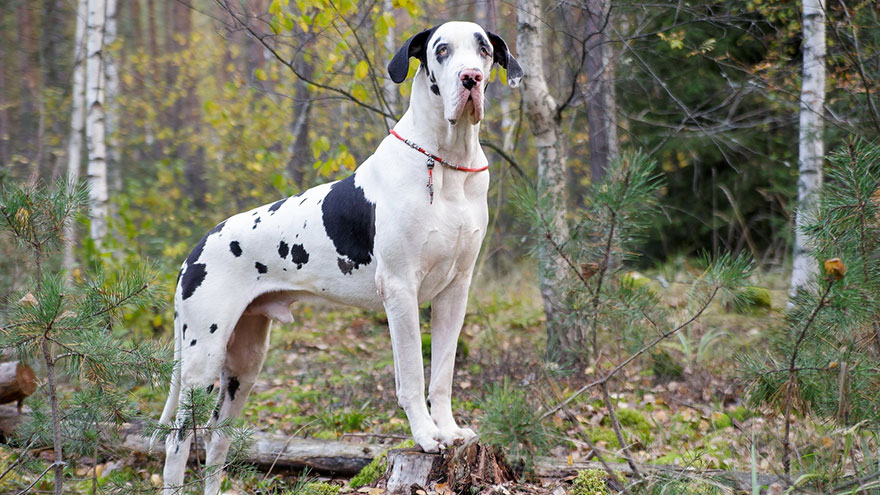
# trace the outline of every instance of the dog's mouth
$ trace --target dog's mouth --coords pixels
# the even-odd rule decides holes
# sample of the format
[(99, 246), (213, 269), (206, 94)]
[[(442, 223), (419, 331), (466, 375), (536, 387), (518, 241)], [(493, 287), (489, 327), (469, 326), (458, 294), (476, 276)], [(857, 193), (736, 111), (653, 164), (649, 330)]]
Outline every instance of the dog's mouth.
[(456, 94), (456, 98), (451, 106), (447, 106), (446, 117), (449, 122), (455, 124), (465, 113), (473, 126), (482, 120), (484, 112), (483, 105), (483, 94), (481, 85), (477, 85), (469, 90), (463, 88)]

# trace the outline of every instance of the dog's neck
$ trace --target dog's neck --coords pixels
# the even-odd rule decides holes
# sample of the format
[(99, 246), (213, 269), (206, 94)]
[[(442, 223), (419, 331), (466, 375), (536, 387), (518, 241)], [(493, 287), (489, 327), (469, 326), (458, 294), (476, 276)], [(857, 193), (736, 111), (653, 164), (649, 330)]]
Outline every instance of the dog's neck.
[(426, 73), (420, 68), (413, 79), (409, 108), (395, 127), (396, 131), (406, 138), (451, 163), (465, 167), (483, 166), (485, 159), (479, 144), (479, 123), (473, 125), (465, 113), (453, 125), (445, 119), (443, 108), (439, 101), (439, 97), (430, 92), (430, 85)]

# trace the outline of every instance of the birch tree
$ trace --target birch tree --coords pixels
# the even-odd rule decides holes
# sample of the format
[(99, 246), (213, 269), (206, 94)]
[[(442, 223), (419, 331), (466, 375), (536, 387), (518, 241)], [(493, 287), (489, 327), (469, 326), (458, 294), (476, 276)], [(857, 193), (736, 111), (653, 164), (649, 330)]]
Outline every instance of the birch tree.
[(86, 95), (87, 108), (86, 123), (86, 133), (88, 144), (87, 180), (90, 188), (90, 217), (91, 223), (90, 234), (99, 247), (107, 232), (108, 200), (104, 103), (105, 91), (104, 40), (106, 16), (106, 0), (90, 0), (88, 4), (87, 27)]
[(534, 138), (537, 151), (538, 171), (537, 196), (539, 200), (540, 215), (545, 229), (552, 238), (538, 239), (539, 286), (547, 319), (548, 343), (548, 356), (556, 358), (572, 350), (576, 339), (566, 330), (564, 305), (561, 284), (566, 272), (565, 262), (553, 245), (563, 245), (568, 237), (566, 218), (566, 158), (561, 139), (562, 134), (557, 103), (550, 93), (544, 75), (544, 23), (539, 0), (520, 0), (518, 6), (517, 53), (524, 70), (522, 97), (525, 112)]
[[(79, 179), (82, 156), (82, 142), (85, 119), (84, 105), (85, 101), (85, 68), (84, 64), (86, 48), (86, 18), (88, 14), (88, 0), (78, 0), (76, 12), (76, 23), (74, 53), (74, 61), (72, 73), (72, 109), (70, 131), (68, 146), (68, 164), (67, 171), (68, 179), (71, 184), (76, 183)], [(64, 252), (64, 267), (68, 270), (72, 270), (74, 263), (73, 250), (75, 231), (71, 220), (64, 231), (67, 242)]]
[(815, 208), (815, 197), (822, 184), (822, 163), (824, 154), (823, 131), (823, 110), (825, 95), (825, 58), (826, 52), (825, 29), (825, 10), (821, 0), (804, 0), (802, 5), (803, 19), (803, 57), (802, 80), (799, 116), (799, 151), (798, 208), (795, 219), (795, 234), (794, 257), (791, 281), (790, 296), (807, 283), (809, 278), (818, 272), (817, 262), (811, 254), (806, 235), (803, 230)]
[[(115, 136), (118, 129), (118, 121), (117, 100), (119, 93), (119, 62), (116, 58), (117, 53), (108, 53), (104, 62), (106, 82), (105, 131), (107, 142), (107, 154), (109, 161), (110, 174), (113, 178), (113, 187), (115, 191), (121, 189), (122, 172), (119, 168), (121, 152), (118, 141)], [(117, 38), (117, 4), (117, 0), (106, 0), (106, 29), (103, 46), (113, 45)]]

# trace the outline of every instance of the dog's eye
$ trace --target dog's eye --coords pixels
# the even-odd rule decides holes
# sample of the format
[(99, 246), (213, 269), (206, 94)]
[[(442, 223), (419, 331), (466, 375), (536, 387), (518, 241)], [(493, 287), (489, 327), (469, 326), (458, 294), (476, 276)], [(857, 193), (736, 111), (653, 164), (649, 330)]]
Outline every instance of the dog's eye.
[(438, 57), (447, 55), (448, 51), (448, 47), (444, 45), (437, 49), (437, 55)]
[(480, 47), (480, 52), (481, 56), (486, 57), (490, 56), (489, 55), (489, 52), (486, 47), (482, 46), (484, 47)]

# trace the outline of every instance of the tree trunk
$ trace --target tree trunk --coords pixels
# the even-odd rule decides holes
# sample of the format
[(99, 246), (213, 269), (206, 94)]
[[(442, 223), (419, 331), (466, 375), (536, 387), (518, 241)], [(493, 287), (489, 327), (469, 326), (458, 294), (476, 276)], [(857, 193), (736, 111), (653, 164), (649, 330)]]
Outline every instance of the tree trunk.
[(609, 164), (617, 156), (618, 148), (616, 110), (611, 49), (606, 32), (606, 21), (610, 13), (610, 0), (588, 0), (584, 12), (586, 19), (585, 25), (586, 45), (584, 53), (584, 66), (588, 79), (586, 102), (586, 112), (588, 117), (591, 182), (596, 183), (602, 179)]
[[(78, 0), (76, 14), (76, 25), (74, 51), (74, 61), (72, 73), (72, 104), (71, 125), (68, 146), (68, 160), (67, 173), (68, 181), (72, 183), (79, 181), (82, 158), (82, 143), (85, 120), (85, 72), (86, 32), (87, 0)], [(71, 271), (74, 266), (73, 246), (75, 245), (75, 232), (74, 223), (71, 219), (65, 229), (65, 235), (67, 242), (64, 252), (63, 266), (66, 270)]]
[[(106, 113), (105, 117), (106, 127), (108, 167), (114, 190), (121, 190), (122, 171), (119, 169), (121, 152), (119, 148), (117, 136), (119, 119), (117, 100), (119, 93), (119, 62), (116, 56), (121, 52), (117, 51), (109, 52), (105, 58), (106, 92)], [(106, 30), (104, 40), (104, 46), (113, 45), (117, 39), (117, 27), (118, 21), (117, 0), (106, 0)]]
[(86, 97), (87, 106), (86, 133), (88, 140), (88, 156), (87, 177), (90, 188), (90, 216), (91, 224), (90, 233), (99, 249), (107, 233), (108, 201), (104, 106), (105, 88), (104, 41), (106, 14), (106, 0), (89, 0), (88, 5), (87, 28)]
[[(518, 14), (517, 52), (524, 70), (522, 97), (526, 115), (529, 121), (537, 150), (538, 170), (537, 196), (539, 200), (539, 212), (542, 218), (542, 229), (559, 245), (565, 244), (568, 237), (566, 214), (565, 154), (561, 140), (561, 128), (557, 113), (558, 105), (549, 92), (544, 76), (543, 32), (545, 27), (538, 0), (520, 0)], [(572, 338), (568, 334), (565, 323), (565, 311), (562, 294), (562, 283), (565, 277), (565, 263), (549, 241), (542, 235), (538, 242), (538, 258), (539, 284), (547, 320), (548, 342), (547, 353), (553, 359), (564, 358), (572, 349)]]
[[(311, 150), (308, 136), (310, 123), (312, 104), (312, 93), (309, 85), (297, 77), (294, 86), (293, 118), (291, 124), (292, 139), (288, 149), (288, 170), (292, 179), (300, 189), (305, 189), (305, 171), (311, 169)], [(312, 62), (304, 60), (300, 55), (294, 62), (297, 68), (297, 72), (310, 79), (313, 72)], [(302, 34), (302, 44), (308, 44), (312, 35), (307, 31)]]
[(816, 206), (816, 196), (822, 184), (822, 166), (824, 154), (823, 131), (823, 110), (825, 94), (825, 56), (826, 52), (825, 31), (825, 13), (821, 0), (803, 0), (803, 72), (800, 105), (799, 134), (799, 152), (798, 207), (795, 219), (795, 234), (794, 257), (791, 281), (790, 296), (794, 295), (797, 289), (807, 284), (810, 277), (818, 273), (818, 266), (810, 251), (808, 238), (803, 232), (804, 227), (810, 219)]
[(33, 394), (37, 386), (35, 375), (31, 367), (18, 361), (0, 363), (0, 404), (3, 404), (15, 401), (19, 401)]

